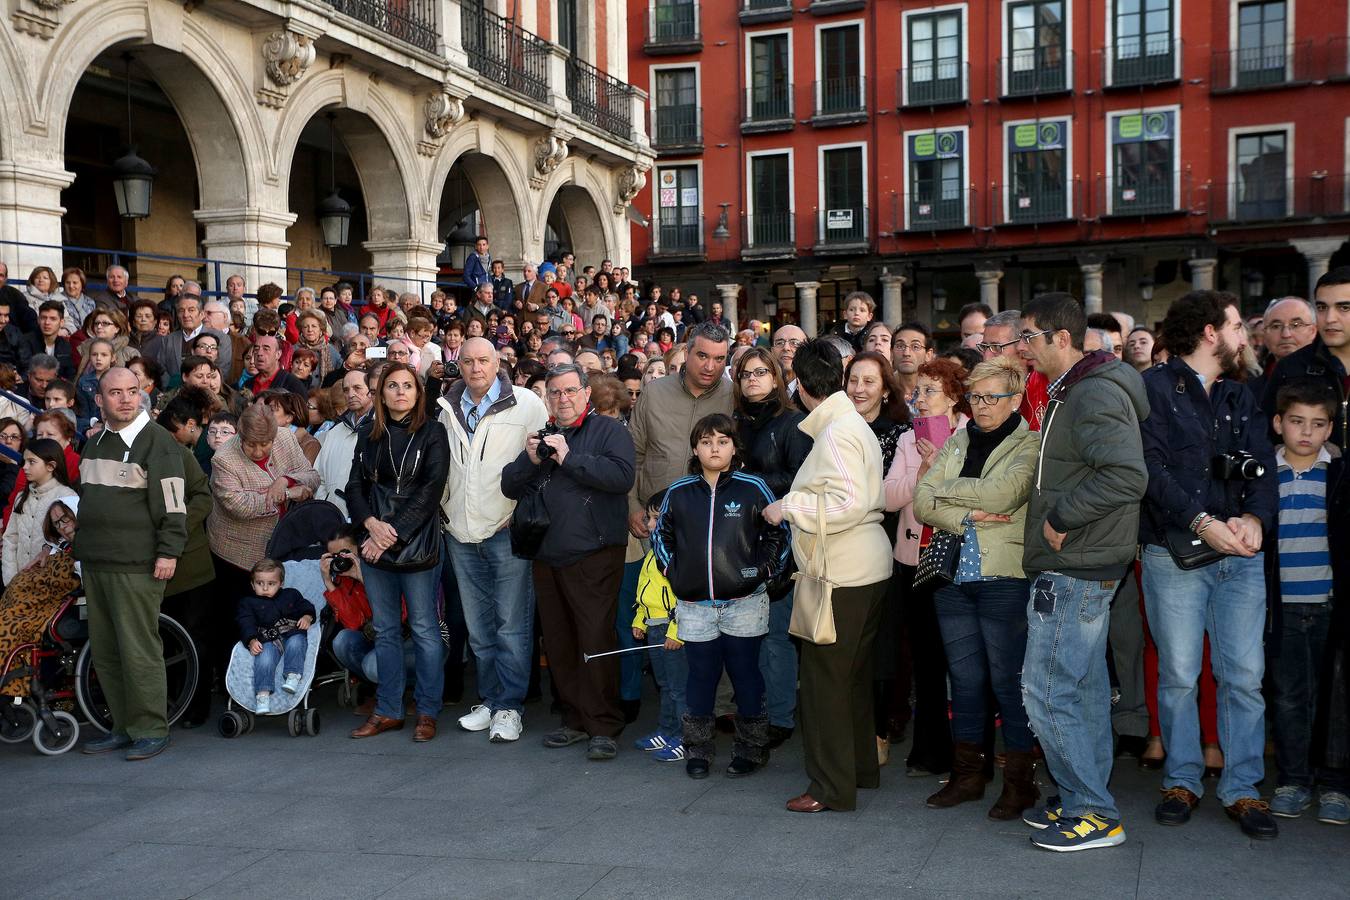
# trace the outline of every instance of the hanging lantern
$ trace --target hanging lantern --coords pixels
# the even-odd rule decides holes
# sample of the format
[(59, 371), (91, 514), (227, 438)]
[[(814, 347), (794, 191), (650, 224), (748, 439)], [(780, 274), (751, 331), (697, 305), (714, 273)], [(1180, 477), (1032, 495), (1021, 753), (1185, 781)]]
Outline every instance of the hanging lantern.
[(128, 151), (112, 164), (114, 176), (113, 184), (119, 216), (130, 219), (142, 219), (150, 216), (155, 168), (137, 154), (133, 138), (131, 103), (130, 68), (132, 57), (129, 53), (123, 55), (125, 66), (125, 89), (127, 121)]

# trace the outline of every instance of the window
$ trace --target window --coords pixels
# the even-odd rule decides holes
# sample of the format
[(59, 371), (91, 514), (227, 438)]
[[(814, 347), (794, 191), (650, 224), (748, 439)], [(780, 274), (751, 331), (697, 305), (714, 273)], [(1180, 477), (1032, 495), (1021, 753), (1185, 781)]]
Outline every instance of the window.
[(1286, 42), (1287, 13), (1285, 0), (1261, 0), (1238, 4), (1237, 87), (1250, 87), (1282, 83), (1286, 78), (1287, 47)]
[(823, 116), (856, 113), (864, 110), (863, 81), (861, 74), (861, 28), (857, 23), (843, 26), (820, 29), (818, 69), (820, 78), (816, 94), (816, 115)]
[(659, 148), (691, 145), (701, 143), (701, 133), (698, 100), (697, 71), (692, 67), (657, 69), (654, 73), (655, 97), (655, 145)]
[(789, 48), (789, 32), (752, 37), (749, 42), (750, 87), (747, 114), (747, 121), (771, 121), (792, 118)]
[(1067, 147), (1069, 124), (1067, 119), (1008, 124), (1006, 128), (1008, 155), (1008, 187), (1006, 201), (1006, 220), (1015, 223), (1063, 220), (1068, 217)]
[(908, 17), (908, 73), (906, 102), (916, 105), (962, 101), (965, 95), (963, 80), (964, 72), (962, 46), (962, 13), (956, 10), (927, 14), (919, 14)]
[(701, 252), (703, 248), (699, 167), (692, 165), (660, 168), (658, 174), (658, 206), (657, 251), (663, 254)]
[(1063, 0), (1017, 0), (1008, 4), (1008, 45), (1010, 49), (1005, 94), (1012, 96), (1061, 91), (1067, 89), (1066, 38)]
[(1176, 208), (1174, 181), (1176, 170), (1175, 111), (1149, 111), (1111, 117), (1110, 128), (1112, 177), (1109, 190), (1110, 212), (1116, 215), (1126, 215), (1171, 212)]
[(697, 40), (700, 36), (697, 4), (689, 0), (652, 0), (649, 12), (650, 20), (649, 43), (677, 43)]
[(1273, 130), (1267, 132), (1249, 133), (1236, 136), (1234, 149), (1236, 218), (1242, 220), (1260, 220), (1284, 218), (1288, 212), (1288, 190), (1287, 173), (1288, 131)]
[(557, 0), (558, 43), (570, 52), (572, 58), (578, 54), (578, 25), (577, 0)]
[(774, 246), (792, 246), (794, 242), (791, 196), (791, 159), (788, 153), (759, 154), (750, 157), (750, 184), (751, 198), (750, 244), (755, 247)]
[(1169, 80), (1175, 77), (1175, 47), (1172, 29), (1174, 0), (1114, 0), (1113, 26), (1114, 42), (1111, 55), (1111, 85), (1134, 85)]
[(928, 230), (965, 227), (967, 209), (964, 170), (965, 131), (941, 131), (906, 134), (906, 146), (909, 163), (908, 180), (907, 228), (911, 230)]
[(867, 238), (864, 187), (864, 147), (855, 145), (836, 148), (821, 148), (821, 176), (822, 202), (820, 217), (820, 244), (859, 243)]

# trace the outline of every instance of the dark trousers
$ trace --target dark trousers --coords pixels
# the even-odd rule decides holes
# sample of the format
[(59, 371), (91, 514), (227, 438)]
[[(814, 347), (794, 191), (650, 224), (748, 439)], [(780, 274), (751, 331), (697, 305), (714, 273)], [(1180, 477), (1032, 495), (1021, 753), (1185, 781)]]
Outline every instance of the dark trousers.
[(1311, 789), (1315, 784), (1324, 789), (1345, 791), (1350, 780), (1344, 770), (1321, 768), (1314, 771), (1311, 752), (1322, 670), (1331, 620), (1330, 602), (1317, 604), (1285, 603), (1282, 609), (1282, 630), (1279, 654), (1269, 660), (1268, 669), (1273, 696), (1270, 705), (1274, 728), (1274, 744), (1279, 786), (1295, 785)]
[(569, 565), (558, 567), (536, 562), (533, 567), (533, 578), (542, 631), (541, 637), (551, 673), (563, 706), (563, 725), (594, 736), (618, 737), (625, 723), (619, 700), (619, 660), (614, 656), (583, 662), (583, 654), (596, 654), (616, 649), (615, 619), (624, 566), (625, 547), (603, 548)]
[(737, 715), (743, 719), (764, 715), (764, 680), (759, 667), (759, 653), (765, 636), (741, 637), (721, 634), (710, 641), (685, 641), (684, 646), (688, 667), (686, 702), (690, 716), (713, 717), (717, 688), (724, 669), (730, 678), (737, 706)]
[(158, 619), (165, 583), (149, 574), (97, 570), (86, 565), (82, 575), (86, 596), (90, 643), (93, 660), (113, 721), (112, 731), (126, 734), (134, 740), (167, 737), (167, 686), (162, 644), (158, 628)]
[(855, 810), (857, 788), (873, 788), (879, 786), (879, 770), (873, 718), (872, 644), (877, 631), (887, 587), (887, 580), (869, 585), (834, 589), (832, 598), (837, 639), (835, 644), (821, 645), (804, 642), (801, 660), (800, 715), (810, 796), (834, 810)]
[(915, 567), (901, 564), (896, 577), (901, 580), (902, 609), (911, 653), (915, 702), (911, 751), (906, 763), (933, 772), (945, 772), (950, 769), (953, 753), (952, 739), (948, 715), (947, 660), (935, 609), (934, 594), (932, 588), (913, 588)]
[(198, 658), (198, 675), (195, 689), (183, 713), (183, 719), (202, 723), (210, 714), (213, 677), (213, 660), (209, 653), (212, 642), (213, 616), (212, 585), (208, 583), (164, 598), (161, 605), (161, 611), (177, 621), (187, 632), (195, 647)]

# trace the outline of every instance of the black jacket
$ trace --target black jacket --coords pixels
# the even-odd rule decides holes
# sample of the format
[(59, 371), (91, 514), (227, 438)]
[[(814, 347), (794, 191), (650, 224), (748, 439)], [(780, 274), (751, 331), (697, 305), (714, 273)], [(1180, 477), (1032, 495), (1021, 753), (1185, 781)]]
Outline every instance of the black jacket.
[[(360, 425), (344, 499), (353, 524), (359, 526), (376, 513), (375, 491), (385, 492), (384, 508), (392, 511), (376, 517), (394, 527), (399, 539), (374, 566), (386, 570), (402, 570), (406, 567), (386, 563), (385, 557), (395, 558), (406, 545), (427, 541), (427, 530), (433, 530), (436, 548), (440, 545), (440, 504), (448, 476), (449, 462), (449, 441), (444, 427), (438, 420), (428, 419), (415, 432), (409, 433), (403, 425), (391, 422), (378, 440), (371, 438), (372, 422)], [(438, 549), (430, 564), (422, 568), (429, 568), (439, 560)]]
[(691, 475), (673, 482), (666, 493), (652, 542), (653, 551), (676, 596), (685, 601), (741, 599), (754, 593), (785, 565), (790, 547), (787, 525), (771, 526), (762, 518), (762, 511), (776, 499), (762, 479), (742, 472), (722, 473), (714, 491), (701, 475)]
[[(1279, 388), (1293, 380), (1307, 378), (1327, 385), (1336, 401), (1337, 413), (1330, 441), (1350, 453), (1350, 418), (1347, 414), (1347, 408), (1350, 404), (1350, 395), (1343, 387), (1347, 373), (1340, 360), (1331, 353), (1319, 334), (1313, 343), (1294, 352), (1281, 361), (1266, 376), (1264, 390), (1259, 397), (1267, 423), (1271, 423), (1277, 410), (1276, 399)], [(1269, 440), (1276, 440), (1272, 424), (1267, 424)]]
[(12, 322), (0, 330), (0, 363), (11, 365), (20, 373), (26, 372), (31, 354), (28, 342), (24, 334)]
[[(1228, 379), (1217, 380), (1207, 395), (1195, 372), (1180, 358), (1175, 357), (1142, 373), (1151, 413), (1141, 423), (1144, 457), (1149, 475), (1140, 526), (1140, 542), (1165, 546), (1163, 531), (1165, 524), (1186, 528), (1203, 511), (1222, 520), (1250, 513), (1256, 516), (1267, 533), (1277, 524), (1278, 492), (1274, 453), (1267, 435), (1267, 425), (1247, 385)], [(1263, 476), (1253, 480), (1219, 480), (1212, 471), (1212, 461), (1217, 454), (1229, 454), (1246, 450), (1266, 468)]]
[(550, 526), (534, 559), (549, 566), (565, 566), (606, 547), (627, 546), (627, 495), (635, 479), (635, 447), (628, 429), (617, 420), (588, 411), (579, 427), (564, 430), (569, 450), (561, 466), (548, 459), (536, 466), (524, 451), (502, 470), (501, 493), (512, 500), (519, 500), (536, 480), (548, 477), (543, 496), (549, 513)]
[(0, 295), (8, 301), (10, 309), (10, 324), (14, 325), (22, 334), (37, 333), (37, 319), (35, 313), (24, 294), (11, 284), (6, 284), (0, 291)]
[(317, 614), (314, 605), (303, 597), (298, 590), (291, 588), (282, 588), (275, 597), (267, 598), (251, 595), (239, 599), (236, 615), (241, 641), (246, 644), (255, 638), (261, 641), (275, 640), (279, 636), (276, 631), (284, 633), (294, 629), (283, 626), (278, 630), (277, 624), (285, 621), (296, 622), (305, 615), (317, 620)]
[[(58, 362), (58, 377), (73, 381), (76, 369), (71, 345), (68, 339), (58, 336), (55, 341), (52, 354)], [(24, 342), (30, 358), (34, 355), (47, 353), (45, 342), (43, 337), (38, 331), (24, 336)]]
[(742, 401), (734, 414), (745, 455), (744, 472), (761, 477), (775, 498), (780, 498), (787, 493), (798, 470), (812, 449), (813, 440), (797, 427), (806, 416), (794, 407), (789, 407), (773, 413), (777, 405), (772, 401), (756, 403)]

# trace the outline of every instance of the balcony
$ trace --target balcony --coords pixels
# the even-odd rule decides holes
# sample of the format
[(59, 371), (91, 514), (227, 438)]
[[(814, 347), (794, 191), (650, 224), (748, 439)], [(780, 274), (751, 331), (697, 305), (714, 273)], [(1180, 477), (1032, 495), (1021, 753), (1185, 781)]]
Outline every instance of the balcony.
[[(1006, 185), (996, 191), (995, 209), (1000, 218), (999, 225), (1028, 225), (1062, 223), (1073, 219), (1073, 212), (1070, 206), (1071, 185), (1035, 185), (1025, 189)], [(1003, 196), (996, 196), (1001, 192)]]
[(1168, 215), (1186, 211), (1177, 192), (1172, 173), (1167, 171), (1154, 178), (1114, 178), (1102, 176), (1097, 179), (1097, 208), (1103, 216), (1118, 217), (1134, 217)]
[(693, 105), (658, 106), (654, 111), (655, 127), (652, 136), (652, 147), (662, 154), (701, 153), (703, 149), (703, 137), (701, 127), (701, 108)]
[(663, 261), (698, 261), (706, 258), (703, 216), (680, 215), (680, 210), (692, 209), (690, 207), (670, 209), (657, 209), (653, 226), (653, 247), (649, 255), (649, 259)]
[(542, 104), (549, 103), (549, 71), (551, 48), (549, 42), (494, 13), (465, 4), (461, 6), (462, 41), (471, 68), (490, 81)]
[(1012, 56), (998, 59), (998, 65), (1002, 80), (1001, 97), (1008, 98), (1039, 97), (1065, 93), (1071, 90), (1070, 79), (1074, 58), (1073, 51), (1066, 52), (1061, 46), (1051, 46), (1022, 51), (1015, 51)]
[(1180, 39), (1166, 39), (1143, 41), (1137, 39), (1123, 40), (1112, 46), (1108, 45), (1101, 50), (1102, 72), (1102, 85), (1108, 89), (1144, 87), (1172, 83), (1180, 81), (1179, 61), (1182, 57), (1183, 43)]
[(791, 20), (793, 13), (793, 7), (792, 0), (741, 0), (739, 19), (742, 25), (756, 25)]
[(792, 211), (780, 211), (742, 216), (742, 242), (741, 259), (746, 260), (791, 259), (796, 257), (795, 234), (795, 219)]
[(911, 62), (909, 66), (897, 71), (897, 88), (898, 108), (925, 108), (968, 103), (969, 64), (956, 57), (932, 60)]
[(632, 118), (633, 87), (579, 59), (569, 58), (566, 65), (566, 90), (574, 114), (583, 121), (622, 140), (629, 141), (633, 139)]
[(974, 205), (975, 191), (958, 185), (947, 188), (931, 186), (924, 190), (915, 191), (900, 201), (904, 204), (905, 221), (897, 223), (895, 231), (930, 232), (967, 229), (971, 227), (970, 210)]
[(702, 51), (702, 39), (700, 25), (700, 9), (698, 3), (684, 2), (664, 2), (653, 0), (648, 9), (643, 50), (649, 55), (662, 55), (696, 53)]
[(1336, 219), (1350, 217), (1350, 183), (1345, 175), (1320, 174), (1290, 178), (1254, 178), (1227, 184), (1221, 183), (1210, 185), (1211, 221), (1232, 224), (1251, 224), (1301, 220)]
[(1282, 88), (1309, 83), (1317, 78), (1317, 56), (1311, 41), (1296, 43), (1215, 51), (1212, 56), (1211, 93), (1224, 93)]
[(741, 126), (742, 134), (763, 133), (790, 130), (795, 126), (793, 103), (793, 86), (789, 83), (752, 86), (744, 92), (744, 105)]
[(833, 126), (851, 124), (866, 121), (868, 116), (865, 97), (866, 80), (864, 76), (849, 76), (822, 80), (814, 83), (814, 113), (811, 124), (818, 126)]
[(866, 0), (813, 0), (808, 7), (809, 11), (815, 15), (825, 16), (861, 10), (866, 7)]
[(381, 32), (434, 55), (439, 52), (440, 34), (437, 19), (437, 8), (441, 5), (435, 0), (330, 0), (326, 3), (336, 11), (359, 21)]
[(841, 206), (819, 210), (816, 215), (817, 221), (817, 231), (814, 252), (822, 255), (863, 253), (869, 249), (868, 224), (868, 209), (864, 206)]
[(1343, 81), (1350, 80), (1350, 37), (1338, 36), (1330, 39), (1327, 44), (1326, 51), (1326, 63), (1325, 68), (1326, 76), (1329, 81)]

